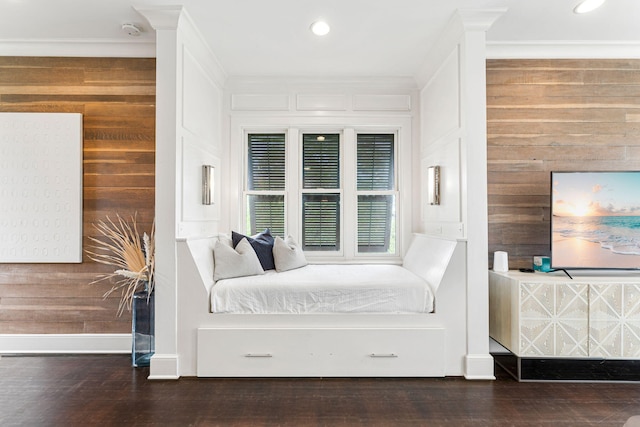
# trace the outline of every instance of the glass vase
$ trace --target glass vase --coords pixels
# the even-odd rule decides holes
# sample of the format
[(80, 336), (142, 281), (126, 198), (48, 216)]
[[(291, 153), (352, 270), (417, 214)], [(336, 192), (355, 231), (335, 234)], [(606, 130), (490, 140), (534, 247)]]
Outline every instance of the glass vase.
[(150, 360), (155, 351), (155, 338), (154, 333), (155, 313), (154, 292), (150, 293), (146, 290), (134, 294), (132, 306), (132, 365), (135, 367), (148, 367), (150, 364)]

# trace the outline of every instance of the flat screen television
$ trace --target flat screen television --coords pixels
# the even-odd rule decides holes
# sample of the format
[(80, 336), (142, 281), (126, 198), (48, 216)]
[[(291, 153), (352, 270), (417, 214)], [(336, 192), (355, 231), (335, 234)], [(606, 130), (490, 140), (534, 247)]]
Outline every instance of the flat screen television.
[(640, 269), (640, 170), (624, 172), (551, 172), (551, 269)]

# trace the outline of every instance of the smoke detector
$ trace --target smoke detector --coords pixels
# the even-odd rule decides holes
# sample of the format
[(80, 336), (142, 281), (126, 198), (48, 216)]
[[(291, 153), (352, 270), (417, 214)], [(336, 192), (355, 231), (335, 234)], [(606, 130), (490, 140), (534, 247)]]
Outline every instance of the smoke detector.
[(139, 36), (140, 35), (142, 31), (140, 27), (133, 23), (124, 23), (121, 28), (124, 32), (130, 36), (135, 37)]

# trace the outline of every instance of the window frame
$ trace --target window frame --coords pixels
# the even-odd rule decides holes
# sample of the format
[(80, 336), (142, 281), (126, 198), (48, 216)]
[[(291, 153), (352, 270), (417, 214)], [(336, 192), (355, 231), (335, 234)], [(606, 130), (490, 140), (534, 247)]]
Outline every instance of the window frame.
[[(304, 252), (310, 263), (385, 263), (400, 264), (410, 242), (412, 234), (413, 215), (421, 213), (420, 206), (412, 206), (421, 187), (415, 176), (415, 160), (412, 155), (418, 142), (414, 140), (411, 117), (405, 114), (373, 116), (318, 117), (272, 116), (248, 116), (239, 114), (231, 118), (229, 155), (230, 165), (243, 164), (243, 168), (230, 166), (230, 186), (222, 190), (229, 203), (221, 224), (223, 231), (227, 222), (231, 229), (243, 230), (246, 225), (246, 215), (245, 194), (247, 135), (251, 133), (284, 133), (286, 137), (286, 149), (287, 187), (285, 191), (285, 234), (293, 236), (297, 241), (301, 241), (301, 201), (298, 189), (302, 186), (299, 166), (301, 133), (343, 133), (342, 176), (344, 192), (341, 205), (342, 224), (341, 229), (341, 251), (328, 253)], [(357, 253), (357, 203), (355, 169), (357, 161), (355, 143), (356, 133), (393, 133), (395, 137), (394, 151), (395, 155), (394, 181), (395, 187), (395, 254), (365, 252)], [(353, 190), (353, 202), (345, 202), (345, 194)], [(352, 149), (347, 165), (344, 151)], [(353, 143), (348, 145), (349, 137)]]
[[(353, 161), (353, 168), (356, 173), (356, 179), (354, 183), (355, 195), (356, 213), (353, 226), (355, 230), (354, 237), (354, 258), (386, 258), (399, 256), (400, 252), (400, 248), (399, 244), (400, 240), (399, 220), (400, 216), (400, 196), (398, 167), (399, 159), (398, 142), (399, 138), (399, 134), (398, 130), (370, 129), (363, 130), (355, 129), (354, 147), (355, 155)], [(394, 204), (393, 221), (395, 222), (394, 235), (390, 238), (395, 240), (395, 247), (393, 253), (383, 252), (360, 252), (358, 249), (358, 220), (357, 213), (359, 196), (368, 196), (370, 195), (389, 195), (393, 197)], [(393, 135), (393, 189), (389, 190), (358, 190), (357, 185), (357, 149), (358, 135), (365, 134), (371, 135), (376, 134), (389, 134)]]
[[(321, 259), (326, 258), (345, 257), (344, 247), (345, 237), (345, 212), (344, 210), (345, 196), (344, 192), (345, 180), (343, 171), (344, 167), (344, 147), (345, 143), (344, 130), (331, 127), (326, 128), (298, 128), (299, 133), (298, 142), (298, 155), (297, 172), (299, 185), (291, 191), (297, 193), (298, 201), (296, 211), (298, 215), (298, 231), (301, 246), (304, 226), (302, 215), (303, 211), (303, 198), (304, 194), (337, 194), (339, 197), (339, 231), (338, 235), (339, 241), (339, 249), (336, 251), (305, 250), (305, 256)], [(303, 147), (305, 134), (339, 134), (339, 180), (337, 189), (305, 189), (303, 181), (304, 150)]]
[[(289, 142), (288, 137), (288, 131), (280, 129), (279, 130), (249, 131), (244, 131), (243, 142), (243, 150), (242, 150), (244, 162), (243, 161), (242, 200), (242, 207), (241, 222), (242, 226), (240, 229), (242, 234), (251, 232), (244, 227), (250, 220), (247, 215), (249, 208), (249, 196), (259, 195), (268, 196), (282, 196), (284, 205), (284, 238), (288, 232), (288, 199), (287, 195), (288, 181), (288, 146)], [(249, 151), (248, 147), (249, 143), (249, 134), (284, 134), (284, 162), (285, 166), (284, 175), (284, 189), (280, 190), (249, 190)], [(258, 233), (263, 230), (255, 230)]]

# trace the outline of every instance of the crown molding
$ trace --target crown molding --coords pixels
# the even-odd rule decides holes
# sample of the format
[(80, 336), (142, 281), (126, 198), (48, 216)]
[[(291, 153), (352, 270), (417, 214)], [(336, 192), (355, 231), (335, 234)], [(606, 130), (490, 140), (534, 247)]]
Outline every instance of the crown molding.
[(465, 31), (486, 31), (503, 15), (507, 12), (508, 8), (496, 8), (494, 9), (458, 9), (456, 12), (461, 24)]
[(129, 57), (150, 58), (156, 56), (155, 39), (149, 39), (132, 42), (119, 40), (99, 39), (26, 39), (0, 40), (0, 56), (44, 56), (67, 57)]
[(145, 6), (138, 7), (134, 6), (134, 9), (141, 15), (146, 18), (150, 25), (156, 30), (173, 30), (177, 29), (180, 20), (182, 16), (185, 16), (186, 12), (183, 6), (170, 6), (151, 6), (143, 7)]
[(486, 52), (487, 59), (618, 59), (623, 58), (627, 59), (640, 58), (640, 41), (539, 41), (503, 42), (487, 41)]
[(431, 48), (424, 62), (414, 77), (420, 88), (424, 87), (441, 66), (451, 53), (458, 48), (464, 34), (472, 34), (485, 33), (493, 24), (498, 19), (507, 12), (507, 8), (497, 8), (495, 9), (458, 9), (451, 18), (447, 25), (434, 44)]

